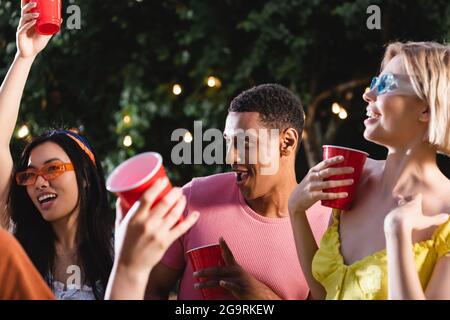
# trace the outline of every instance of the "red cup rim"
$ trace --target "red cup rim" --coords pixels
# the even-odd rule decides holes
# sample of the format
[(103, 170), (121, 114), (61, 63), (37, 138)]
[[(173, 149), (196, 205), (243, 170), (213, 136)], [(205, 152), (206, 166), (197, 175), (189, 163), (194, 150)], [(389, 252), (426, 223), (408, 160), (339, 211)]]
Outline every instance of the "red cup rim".
[(189, 254), (190, 252), (205, 248), (215, 246), (220, 246), (220, 244), (208, 244), (210, 245), (206, 245), (194, 248), (187, 251), (186, 254)]
[(368, 156), (370, 155), (366, 152), (359, 150), (351, 148), (339, 146), (333, 145), (323, 145), (322, 148), (328, 147), (332, 147), (335, 148), (348, 150), (364, 154), (367, 156)]
[[(162, 164), (162, 157), (159, 153), (153, 152), (144, 152), (129, 159), (124, 162), (114, 169), (112, 173), (109, 176), (106, 182), (106, 187), (108, 191), (113, 193), (124, 192), (132, 190), (143, 184), (144, 181), (146, 181), (156, 174), (156, 173), (160, 168)], [(121, 170), (126, 166), (128, 162), (132, 160), (136, 160), (137, 158), (149, 156), (150, 154), (156, 157), (158, 161), (157, 165), (153, 169), (150, 173), (140, 180), (127, 188), (121, 189), (115, 189), (110, 185), (112, 181)]]

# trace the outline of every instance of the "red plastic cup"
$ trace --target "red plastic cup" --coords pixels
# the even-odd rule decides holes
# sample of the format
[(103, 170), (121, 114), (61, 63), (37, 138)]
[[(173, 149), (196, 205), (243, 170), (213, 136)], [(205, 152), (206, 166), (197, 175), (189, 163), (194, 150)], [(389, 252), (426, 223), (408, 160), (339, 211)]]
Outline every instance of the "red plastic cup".
[(322, 191), (335, 193), (346, 192), (348, 193), (348, 197), (340, 199), (330, 200), (322, 200), (321, 203), (324, 206), (343, 210), (347, 210), (351, 209), (354, 199), (356, 188), (360, 179), (364, 164), (367, 158), (368, 153), (358, 150), (344, 147), (329, 145), (325, 145), (323, 148), (323, 159), (325, 160), (337, 156), (344, 156), (344, 161), (332, 167), (353, 167), (355, 171), (351, 174), (337, 175), (324, 179), (324, 181), (333, 180), (338, 180), (353, 179), (354, 181), (353, 185), (340, 187), (325, 189)]
[(38, 12), (39, 14), (35, 27), (36, 32), (42, 35), (53, 35), (59, 32), (61, 27), (62, 20), (61, 13), (61, 0), (28, 0), (27, 2), (36, 2), (37, 6), (29, 12), (33, 13)]
[[(222, 256), (220, 246), (219, 244), (212, 244), (192, 249), (186, 252), (193, 267), (194, 272), (207, 268), (211, 268), (225, 266), (225, 262)], [(212, 288), (204, 288), (200, 289), (203, 297), (206, 300), (227, 300), (234, 299), (232, 295), (225, 289), (221, 287), (216, 287)], [(199, 282), (203, 282), (208, 280), (205, 278), (198, 278)]]
[[(162, 164), (162, 158), (160, 154), (153, 152), (147, 152), (135, 156), (127, 160), (114, 169), (106, 181), (106, 186), (107, 190), (117, 195), (121, 200), (122, 211), (124, 216), (145, 191), (155, 183), (158, 179), (167, 177), (164, 167)], [(152, 206), (153, 207), (172, 189), (172, 185), (169, 182), (165, 189), (159, 194)]]

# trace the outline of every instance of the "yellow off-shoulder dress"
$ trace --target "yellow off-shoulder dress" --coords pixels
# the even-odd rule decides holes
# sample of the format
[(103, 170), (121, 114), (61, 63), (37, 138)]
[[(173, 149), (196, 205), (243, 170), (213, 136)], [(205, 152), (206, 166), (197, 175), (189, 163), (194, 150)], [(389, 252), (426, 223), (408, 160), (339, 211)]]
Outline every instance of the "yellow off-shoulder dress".
[[(372, 300), (387, 299), (388, 290), (387, 287), (387, 255), (386, 250), (382, 250), (355, 262), (350, 265), (346, 265), (340, 251), (339, 221), (340, 215), (340, 210), (333, 208), (333, 223), (326, 232), (322, 238), (320, 247), (315, 256), (312, 263), (312, 271), (315, 278), (326, 290), (326, 299), (362, 300), (363, 299)], [(414, 256), (422, 287), (425, 288), (432, 274), (435, 265), (438, 259), (446, 255), (450, 255), (450, 218), (446, 223), (442, 224), (434, 233), (431, 239), (417, 243), (413, 245)]]

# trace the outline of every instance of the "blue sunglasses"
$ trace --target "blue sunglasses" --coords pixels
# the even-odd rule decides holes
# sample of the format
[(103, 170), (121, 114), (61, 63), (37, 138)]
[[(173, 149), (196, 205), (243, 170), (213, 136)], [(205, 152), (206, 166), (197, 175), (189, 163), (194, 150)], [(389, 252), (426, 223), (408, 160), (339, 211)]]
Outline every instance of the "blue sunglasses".
[(375, 87), (376, 89), (376, 94), (379, 95), (392, 91), (398, 88), (398, 84), (393, 74), (389, 73), (388, 73), (378, 77), (373, 77), (371, 82), (370, 89), (372, 91)]
[(384, 94), (405, 95), (416, 95), (416, 94), (407, 75), (395, 75), (391, 73), (386, 73), (378, 77), (373, 77), (370, 87), (370, 91), (374, 91), (377, 96)]

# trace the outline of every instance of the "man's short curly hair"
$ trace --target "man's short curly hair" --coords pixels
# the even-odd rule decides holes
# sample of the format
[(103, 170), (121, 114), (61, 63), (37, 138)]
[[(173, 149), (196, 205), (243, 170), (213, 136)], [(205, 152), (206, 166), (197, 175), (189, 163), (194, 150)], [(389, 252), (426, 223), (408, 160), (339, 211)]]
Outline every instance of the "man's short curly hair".
[(299, 133), (299, 141), (301, 139), (305, 118), (304, 111), (300, 99), (289, 90), (278, 84), (263, 84), (254, 87), (243, 92), (233, 99), (228, 110), (230, 112), (258, 112), (261, 120), (267, 127), (282, 131), (289, 128), (293, 128)]

